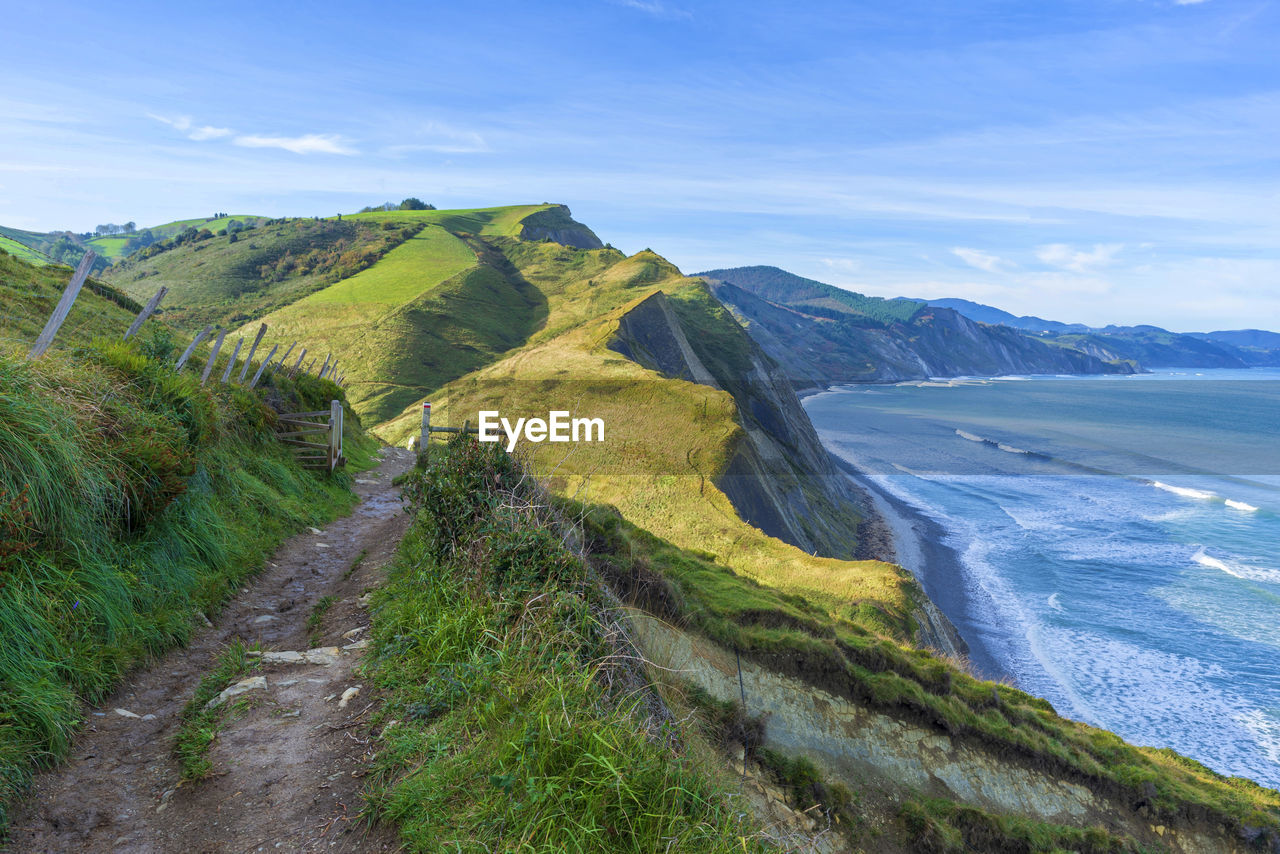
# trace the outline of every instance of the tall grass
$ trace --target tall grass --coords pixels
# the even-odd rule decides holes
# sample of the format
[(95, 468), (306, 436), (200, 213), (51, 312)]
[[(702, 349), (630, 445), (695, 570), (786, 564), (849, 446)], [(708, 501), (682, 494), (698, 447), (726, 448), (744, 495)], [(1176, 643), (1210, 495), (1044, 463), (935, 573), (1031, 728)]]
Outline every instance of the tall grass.
[(51, 764), (66, 753), (80, 720), (80, 703), (100, 700), (130, 667), (188, 638), (199, 613), (214, 610), (283, 538), (305, 526), (322, 523), (350, 504), (344, 482), (306, 474), (269, 435), (275, 416), (257, 395), (240, 387), (200, 387), (194, 379), (146, 356), (139, 345), (100, 341), (74, 353), (56, 351), (33, 363), (0, 351), (0, 823), (34, 767)]
[(677, 736), (647, 716), (638, 698), (617, 687), (610, 649), (580, 563), (565, 547), (543, 513), (544, 501), (502, 451), (463, 440), (453, 442), (447, 460), (409, 486), (425, 501), (375, 605), (373, 675), (385, 698), (383, 743), (369, 795), (374, 814), (397, 823), (408, 850), (624, 852), (683, 851), (703, 852), (758, 851), (762, 845), (711, 774), (674, 747)]

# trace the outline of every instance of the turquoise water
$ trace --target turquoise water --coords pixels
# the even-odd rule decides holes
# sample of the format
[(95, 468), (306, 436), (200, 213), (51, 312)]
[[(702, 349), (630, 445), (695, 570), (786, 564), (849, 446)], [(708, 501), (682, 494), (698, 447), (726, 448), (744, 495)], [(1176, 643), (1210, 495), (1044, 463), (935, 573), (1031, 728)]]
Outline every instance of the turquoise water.
[(1049, 699), (1062, 714), (1115, 731), (1134, 743), (1174, 748), (1221, 772), (1280, 787), (1280, 369), (1167, 371), (1134, 377), (961, 379), (887, 386), (850, 387), (810, 397), (804, 404), (827, 446), (868, 473), (871, 480), (940, 523), (961, 562), (956, 578), (970, 603), (969, 640), (981, 644), (1020, 688)]

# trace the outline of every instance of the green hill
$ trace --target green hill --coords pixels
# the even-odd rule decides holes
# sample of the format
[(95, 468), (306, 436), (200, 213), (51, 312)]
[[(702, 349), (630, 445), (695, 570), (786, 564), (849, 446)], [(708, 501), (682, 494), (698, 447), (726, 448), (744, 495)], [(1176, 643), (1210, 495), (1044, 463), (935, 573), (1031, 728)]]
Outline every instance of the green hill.
[[(461, 211), (381, 211), (332, 221), (272, 224), (250, 237), (193, 239), (113, 269), (112, 276), (141, 297), (162, 281), (172, 282), (183, 322), (266, 320), (270, 344), (296, 341), (313, 356), (334, 355), (354, 405), (386, 440), (401, 443), (418, 432), (421, 400), (433, 402), (433, 423), (459, 426), (494, 408), (511, 419), (562, 410), (605, 421), (604, 440), (571, 446), (524, 444), (516, 453), (550, 488), (564, 528), (551, 535), (564, 544), (581, 543), (617, 595), (636, 611), (636, 631), (656, 665), (649, 676), (673, 690), (691, 691), (677, 671), (733, 709), (738, 694), (722, 692), (735, 659), (777, 691), (778, 735), (758, 759), (802, 800), (822, 787), (824, 809), (844, 815), (855, 843), (875, 850), (1158, 851), (1176, 836), (1179, 850), (1209, 850), (1234, 834), (1269, 839), (1280, 826), (1280, 796), (1241, 780), (1228, 780), (1169, 751), (1129, 746), (1113, 735), (1062, 718), (1043, 700), (969, 675), (960, 664), (922, 647), (964, 652), (910, 575), (897, 566), (868, 558), (864, 501), (823, 450), (795, 395), (785, 362), (767, 355), (786, 323), (803, 322), (814, 343), (831, 322), (848, 331), (911, 326), (946, 356), (952, 331), (971, 342), (970, 327), (911, 301), (856, 302), (818, 288), (787, 306), (724, 283), (689, 277), (651, 250), (628, 256), (607, 247), (559, 206), (533, 205)], [(276, 251), (292, 240), (321, 240), (339, 225), (382, 251), (359, 271), (328, 284), (316, 270), (250, 287), (256, 252)], [(940, 770), (925, 792), (909, 787), (896, 775), (889, 754), (901, 762), (959, 764), (958, 774), (1028, 786), (1026, 799), (984, 800)], [(870, 760), (854, 775), (832, 758), (854, 748), (839, 735), (859, 721), (876, 721)], [(783, 721), (801, 698), (830, 710), (831, 734), (784, 728)], [(441, 773), (445, 757), (425, 749), (404, 766)], [(524, 566), (514, 553), (485, 553), (508, 573)], [(890, 826), (910, 842), (884, 845), (870, 828)], [(746, 331), (724, 302), (755, 313)], [(404, 821), (417, 821), (412, 798), (396, 807)], [(450, 525), (447, 506), (433, 508), (437, 527)], [(833, 794), (835, 781), (857, 790), (851, 799)], [(116, 277), (158, 270), (129, 282)]]

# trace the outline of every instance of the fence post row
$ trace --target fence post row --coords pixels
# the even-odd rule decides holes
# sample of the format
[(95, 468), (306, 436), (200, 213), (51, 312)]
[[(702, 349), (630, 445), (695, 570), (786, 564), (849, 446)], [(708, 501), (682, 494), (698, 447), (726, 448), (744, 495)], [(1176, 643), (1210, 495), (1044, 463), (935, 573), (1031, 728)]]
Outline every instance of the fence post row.
[(96, 255), (90, 250), (85, 253), (73, 274), (57, 305), (27, 356), (29, 360), (37, 358), (44, 354), (52, 342), (57, 332), (69, 314), (76, 299), (88, 275)]

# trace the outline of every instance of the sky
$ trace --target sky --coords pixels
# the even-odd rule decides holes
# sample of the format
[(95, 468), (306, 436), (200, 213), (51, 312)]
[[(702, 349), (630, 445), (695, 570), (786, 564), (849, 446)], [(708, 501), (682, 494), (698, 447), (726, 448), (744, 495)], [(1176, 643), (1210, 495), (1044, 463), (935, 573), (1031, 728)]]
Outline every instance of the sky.
[(330, 215), (413, 195), (443, 208), (552, 201), (565, 203), (604, 240), (629, 253), (651, 247), (687, 272), (763, 263), (872, 295), (973, 299), (1013, 312), (1093, 325), (1151, 323), (1179, 331), (1280, 326), (1280, 7), (1265, 0), (1052, 0), (1010, 2), (909, 0), (790, 4), (669, 0), (584, 0), (574, 3), (308, 2), (117, 4), (8, 0), (0, 62), (0, 224), (36, 230), (91, 230), (101, 222), (153, 224), (222, 212), (276, 216)]

